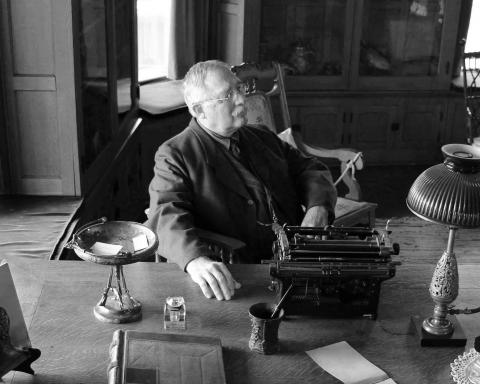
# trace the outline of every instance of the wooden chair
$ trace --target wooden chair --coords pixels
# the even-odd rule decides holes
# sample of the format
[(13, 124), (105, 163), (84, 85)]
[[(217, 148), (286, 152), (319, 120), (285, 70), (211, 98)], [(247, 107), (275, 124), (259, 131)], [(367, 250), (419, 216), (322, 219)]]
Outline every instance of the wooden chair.
[(463, 53), (463, 64), (462, 68), (463, 72), (463, 86), (465, 103), (465, 107), (467, 127), (467, 142), (470, 144), (480, 144), (480, 75), (480, 52)]
[[(333, 159), (339, 163), (340, 175), (333, 183), (337, 186), (342, 182), (348, 191), (343, 198), (339, 196), (335, 210), (336, 216), (335, 225), (349, 226), (362, 225), (374, 227), (375, 223), (375, 211), (377, 204), (361, 201), (361, 188), (355, 177), (355, 172), (362, 169), (364, 165), (362, 153), (351, 149), (343, 148), (327, 149), (309, 145), (303, 142), (299, 133), (293, 131), (288, 108), (284, 78), (284, 69), (279, 63), (273, 62), (270, 66), (264, 67), (254, 63), (247, 63), (231, 68), (239, 79), (247, 85), (246, 103), (247, 107), (247, 120), (249, 124), (263, 124), (276, 133), (282, 139), (306, 154), (311, 156), (315, 156), (321, 159)], [(281, 114), (275, 119), (272, 108), (272, 102), (275, 98)], [(327, 176), (333, 181), (331, 172), (327, 171)]]

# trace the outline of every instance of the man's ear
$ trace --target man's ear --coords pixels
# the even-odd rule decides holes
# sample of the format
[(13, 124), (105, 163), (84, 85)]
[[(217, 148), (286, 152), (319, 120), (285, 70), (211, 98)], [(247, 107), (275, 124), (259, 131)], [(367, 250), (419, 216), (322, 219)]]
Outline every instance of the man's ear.
[(203, 114), (203, 110), (202, 105), (198, 104), (188, 108), (190, 109), (190, 113), (193, 117), (198, 118)]

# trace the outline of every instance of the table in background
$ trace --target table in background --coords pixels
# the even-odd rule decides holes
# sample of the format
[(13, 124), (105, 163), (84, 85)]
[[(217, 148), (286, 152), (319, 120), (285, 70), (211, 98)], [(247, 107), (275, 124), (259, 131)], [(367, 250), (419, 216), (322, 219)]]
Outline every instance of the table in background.
[[(399, 384), (450, 383), (450, 363), (465, 350), (461, 348), (421, 348), (410, 326), (410, 314), (429, 315), (433, 307), (427, 291), (434, 265), (421, 264), (399, 266), (396, 277), (382, 284), (378, 320), (360, 319), (326, 319), (293, 317), (281, 323), (279, 331), (281, 350), (277, 355), (265, 356), (251, 352), (247, 347), (251, 328), (247, 310), (252, 303), (273, 300), (273, 293), (266, 289), (269, 281), (268, 267), (263, 265), (233, 265), (230, 270), (244, 284), (232, 301), (220, 301), (204, 299), (199, 289), (176, 265), (167, 263), (139, 263), (126, 266), (125, 271), (129, 291), (143, 303), (143, 319), (135, 323), (119, 325), (101, 323), (93, 317), (93, 307), (99, 298), (107, 278), (109, 268), (85, 262), (65, 261), (36, 261), (29, 263), (9, 263), (26, 318), (33, 346), (42, 350), (42, 356), (33, 365), (35, 377), (16, 372), (12, 383), (105, 383), (108, 361), (108, 350), (113, 331), (120, 328), (163, 333), (163, 304), (167, 296), (180, 295), (185, 296), (187, 309), (187, 330), (183, 333), (217, 337), (221, 338), (227, 383), (339, 383), (334, 378), (320, 368), (305, 354), (307, 350), (345, 340), (372, 362), (384, 370)], [(461, 291), (459, 300), (473, 304), (480, 296), (480, 290), (477, 284), (480, 265), (461, 265), (460, 270)], [(468, 337), (467, 349), (471, 347), (473, 338), (480, 333), (479, 315), (459, 316)]]

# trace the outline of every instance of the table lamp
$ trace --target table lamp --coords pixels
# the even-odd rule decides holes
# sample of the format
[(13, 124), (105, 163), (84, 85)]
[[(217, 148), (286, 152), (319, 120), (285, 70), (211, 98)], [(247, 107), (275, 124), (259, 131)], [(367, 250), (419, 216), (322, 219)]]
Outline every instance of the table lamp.
[(480, 149), (469, 145), (459, 144), (446, 144), (441, 149), (445, 158), (443, 163), (432, 166), (419, 175), (410, 188), (406, 202), (409, 209), (417, 216), (428, 221), (448, 226), (449, 230), (447, 246), (435, 268), (429, 289), (430, 295), (435, 305), (432, 316), (422, 321), (414, 315), (412, 319), (423, 346), (462, 346), (466, 345), (466, 339), (460, 325), (453, 314), (458, 313), (471, 313), (479, 310), (457, 310), (452, 308), (451, 304), (456, 298), (458, 294), (459, 281), (456, 257), (453, 249), (456, 232), (458, 228), (473, 228), (480, 227)]

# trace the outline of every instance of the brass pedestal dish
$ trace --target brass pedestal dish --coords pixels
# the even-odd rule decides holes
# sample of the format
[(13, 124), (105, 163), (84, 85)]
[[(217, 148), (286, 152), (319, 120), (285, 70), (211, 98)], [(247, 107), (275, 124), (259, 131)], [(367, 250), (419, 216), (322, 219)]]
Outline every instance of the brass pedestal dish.
[(141, 224), (128, 221), (107, 221), (105, 217), (94, 222), (86, 224), (77, 231), (66, 247), (73, 249), (80, 258), (86, 261), (111, 266), (110, 272), (106, 286), (98, 303), (94, 308), (94, 316), (101, 321), (111, 323), (124, 323), (136, 321), (142, 318), (141, 303), (130, 295), (126, 283), (123, 271), (123, 265), (147, 260), (154, 255), (158, 245), (158, 239), (153, 231)]

